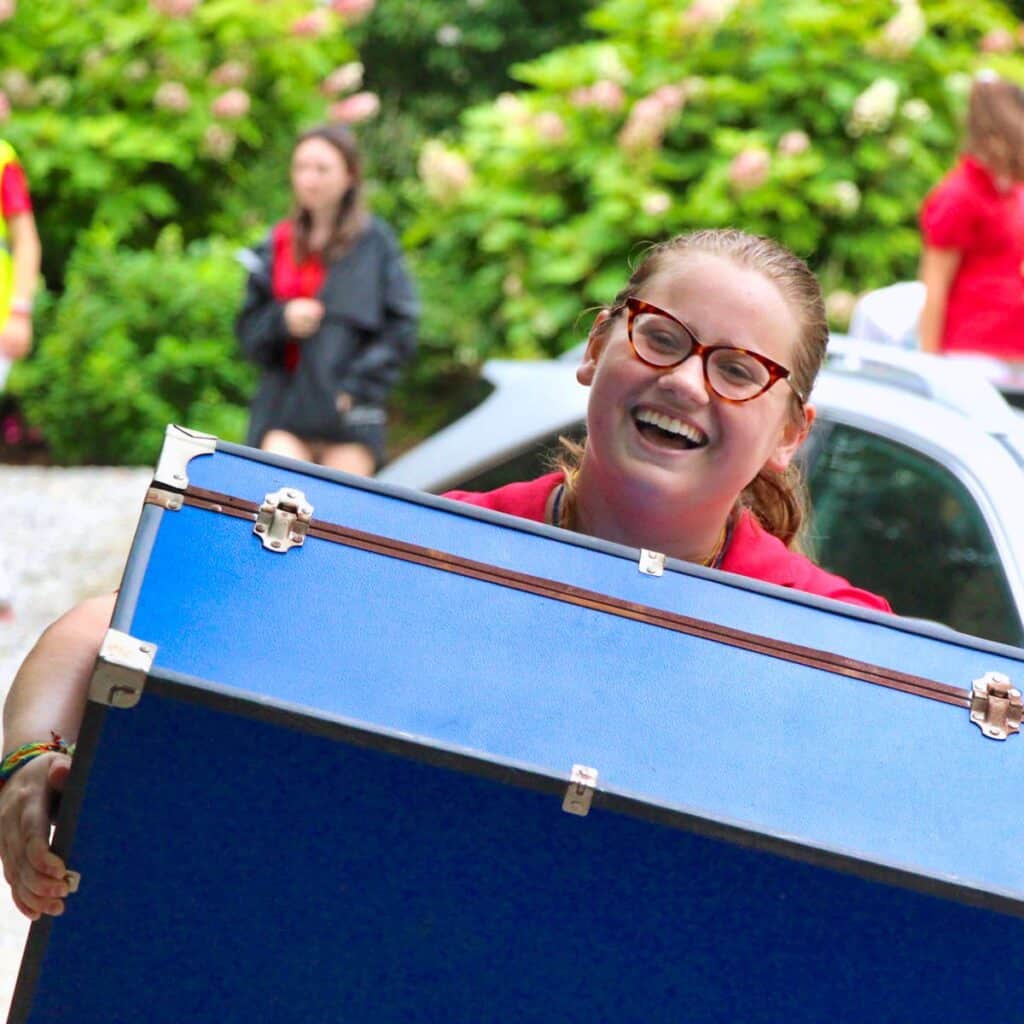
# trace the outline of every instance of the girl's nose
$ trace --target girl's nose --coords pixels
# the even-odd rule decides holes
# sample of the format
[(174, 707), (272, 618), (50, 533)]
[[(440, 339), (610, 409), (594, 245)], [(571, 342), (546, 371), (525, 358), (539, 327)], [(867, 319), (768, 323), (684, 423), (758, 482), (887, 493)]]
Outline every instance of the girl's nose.
[(702, 360), (696, 353), (693, 353), (677, 365), (662, 371), (658, 381), (659, 387), (698, 404), (705, 404), (711, 400), (704, 376)]

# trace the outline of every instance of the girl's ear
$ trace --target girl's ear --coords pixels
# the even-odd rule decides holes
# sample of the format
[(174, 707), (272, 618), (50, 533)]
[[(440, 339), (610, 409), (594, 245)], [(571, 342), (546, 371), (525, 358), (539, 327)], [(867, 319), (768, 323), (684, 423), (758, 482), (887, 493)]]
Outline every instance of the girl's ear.
[(610, 315), (608, 310), (602, 310), (598, 315), (591, 329), (585, 351), (581, 362), (577, 369), (576, 374), (578, 382), (588, 387), (593, 380), (597, 362), (607, 338), (607, 331), (601, 331), (597, 329), (609, 320)]
[(789, 465), (807, 436), (815, 419), (816, 413), (814, 406), (806, 405), (803, 409), (803, 416), (799, 422), (788, 418), (782, 430), (777, 446), (766, 464), (767, 468), (777, 473), (782, 473)]

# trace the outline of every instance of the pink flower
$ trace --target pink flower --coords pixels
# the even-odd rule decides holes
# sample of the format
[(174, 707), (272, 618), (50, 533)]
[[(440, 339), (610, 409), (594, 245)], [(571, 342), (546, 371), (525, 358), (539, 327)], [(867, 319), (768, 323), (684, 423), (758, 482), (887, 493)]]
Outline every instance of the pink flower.
[(10, 117), (11, 111), (11, 106), (6, 94), (2, 91), (0, 91), (0, 122), (6, 121)]
[(619, 144), (628, 151), (636, 152), (645, 149), (652, 149), (660, 146), (668, 121), (666, 106), (653, 94), (636, 101), (629, 114), (625, 125), (619, 135)]
[(1004, 53), (1013, 50), (1015, 43), (1014, 36), (1007, 29), (994, 29), (986, 33), (980, 42), (980, 48), (982, 52), (991, 53)]
[(797, 156), (802, 154), (810, 148), (810, 138), (803, 130), (790, 130), (783, 134), (778, 141), (777, 148), (779, 154), (783, 156)]
[(362, 83), (364, 72), (364, 65), (359, 62), (350, 62), (338, 67), (325, 78), (321, 86), (321, 90), (325, 95), (332, 96), (348, 92), (359, 87)]
[(154, 105), (159, 109), (180, 113), (187, 111), (191, 103), (191, 99), (187, 88), (180, 82), (169, 81), (161, 84), (154, 94)]
[(16, 0), (0, 0), (0, 22), (13, 18), (16, 12)]
[(376, 116), (380, 109), (380, 102), (378, 97), (374, 92), (364, 91), (352, 95), (331, 105), (329, 112), (330, 120), (346, 123), (357, 123), (367, 120)]
[(376, 0), (332, 0), (331, 7), (335, 12), (351, 23), (361, 19), (370, 13), (374, 8)]
[(290, 30), (293, 36), (308, 38), (316, 38), (324, 34), (329, 26), (329, 16), (327, 11), (321, 8), (309, 13), (295, 20), (292, 24)]
[(233, 151), (236, 139), (233, 133), (228, 129), (218, 124), (212, 124), (205, 130), (202, 141), (202, 150), (204, 154), (222, 162), (228, 158)]
[(620, 84), (606, 78), (595, 83), (590, 90), (590, 99), (592, 104), (599, 109), (609, 112), (615, 112), (621, 109), (625, 102), (625, 94)]
[(742, 151), (735, 156), (731, 162), (728, 171), (729, 182), (739, 191), (748, 191), (756, 188), (763, 184), (767, 177), (771, 166), (771, 159), (769, 154), (765, 149), (758, 147), (752, 147)]
[(616, 112), (621, 109), (625, 102), (625, 94), (621, 86), (613, 81), (605, 79), (595, 83), (591, 86), (576, 88), (570, 95), (570, 102), (577, 108), (593, 107), (608, 112)]
[(248, 67), (240, 61), (234, 60), (229, 60), (216, 67), (210, 74), (209, 79), (212, 84), (221, 87), (235, 87), (243, 85), (248, 77), (249, 71)]
[(515, 126), (522, 126), (530, 122), (531, 116), (528, 106), (514, 93), (501, 93), (495, 101), (495, 108), (507, 122)]
[(199, 0), (150, 0), (152, 7), (159, 13), (169, 17), (178, 18), (185, 18), (191, 15), (198, 4)]
[(735, 5), (736, 0), (693, 0), (681, 19), (681, 27), (684, 31), (719, 25), (727, 17)]
[(534, 127), (538, 137), (544, 141), (554, 143), (563, 141), (567, 134), (565, 125), (563, 120), (556, 112), (545, 111), (537, 114), (534, 120)]
[(678, 85), (667, 84), (658, 88), (651, 95), (668, 115), (682, 109), (686, 98), (686, 92), (683, 87)]
[(216, 97), (211, 106), (211, 111), (216, 118), (235, 119), (243, 117), (248, 113), (251, 105), (250, 95), (243, 89), (235, 88), (227, 91)]

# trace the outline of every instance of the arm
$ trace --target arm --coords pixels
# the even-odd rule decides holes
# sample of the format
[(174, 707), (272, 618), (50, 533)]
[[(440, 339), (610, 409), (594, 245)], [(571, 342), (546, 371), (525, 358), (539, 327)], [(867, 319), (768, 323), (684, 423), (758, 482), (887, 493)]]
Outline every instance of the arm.
[[(3, 711), (3, 751), (5, 755), (24, 744), (49, 738), (52, 730), (71, 743), (78, 735), (93, 666), (113, 609), (114, 594), (83, 601), (48, 628), (25, 659), (14, 680)], [(42, 913), (59, 914), (63, 909), (63, 898), (67, 893), (64, 862), (49, 850), (48, 842), (55, 795), (63, 790), (70, 768), (70, 757), (51, 752), (35, 758), (12, 776), (0, 791), (0, 859), (17, 908), (34, 920)]]
[(235, 332), (246, 358), (266, 368), (271, 368), (280, 365), (283, 357), (284, 347), (289, 335), (284, 316), (285, 304), (274, 299), (272, 289), (269, 242), (252, 250), (252, 261), (245, 264), (250, 267), (243, 304), (235, 323)]
[(360, 401), (376, 404), (385, 401), (398, 376), (402, 366), (415, 353), (419, 306), (413, 283), (406, 269), (400, 248), (389, 231), (385, 236), (385, 251), (382, 269), (383, 316), (380, 330), (360, 351), (346, 371), (340, 390)]
[(32, 337), (31, 307), (40, 271), (41, 259), (41, 246), (33, 214), (29, 210), (12, 215), (7, 222), (13, 260), (12, 311), (0, 334), (0, 354), (13, 358), (20, 358), (27, 354), (31, 347)]
[(962, 260), (962, 252), (957, 249), (938, 248), (926, 245), (923, 250), (920, 264), (919, 277), (926, 287), (926, 296), (919, 323), (920, 344), (923, 351), (935, 353), (939, 351), (946, 315), (946, 309), (949, 291)]

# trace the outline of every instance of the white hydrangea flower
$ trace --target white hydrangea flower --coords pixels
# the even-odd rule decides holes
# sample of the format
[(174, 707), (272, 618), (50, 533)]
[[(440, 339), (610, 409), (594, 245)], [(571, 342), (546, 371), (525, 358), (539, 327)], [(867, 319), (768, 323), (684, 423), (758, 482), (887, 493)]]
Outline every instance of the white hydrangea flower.
[(833, 187), (833, 194), (837, 208), (842, 215), (851, 216), (856, 213), (860, 206), (861, 200), (861, 193), (858, 187), (853, 181), (843, 180), (836, 183)]
[(458, 26), (451, 24), (446, 24), (439, 27), (436, 33), (436, 40), (440, 45), (449, 47), (457, 45), (460, 41), (462, 37), (462, 31)]
[(895, 113), (899, 96), (899, 86), (894, 80), (883, 77), (876, 80), (856, 98), (847, 126), (848, 134), (854, 137), (875, 132), (882, 132), (889, 126)]
[(920, 98), (911, 98), (902, 104), (900, 109), (903, 116), (908, 120), (914, 123), (925, 123), (931, 118), (932, 114), (931, 108), (927, 102)]

